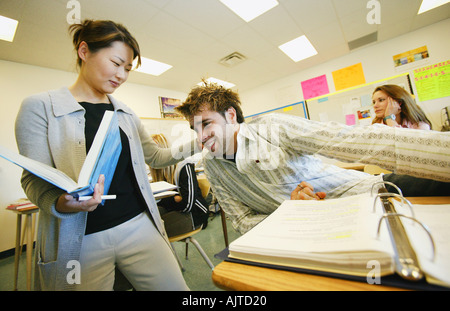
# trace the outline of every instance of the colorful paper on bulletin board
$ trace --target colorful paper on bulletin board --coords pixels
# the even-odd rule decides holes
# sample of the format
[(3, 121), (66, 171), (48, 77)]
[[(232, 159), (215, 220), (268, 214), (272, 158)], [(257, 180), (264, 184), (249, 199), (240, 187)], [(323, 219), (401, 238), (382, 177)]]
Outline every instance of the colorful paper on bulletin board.
[(329, 89), (326, 77), (326, 75), (323, 75), (307, 80), (301, 82), (302, 92), (303, 90), (303, 96), (305, 100), (323, 95), (327, 94), (329, 93)]
[(414, 78), (418, 95), (420, 101), (424, 101), (439, 98), (450, 96), (450, 60), (442, 62), (414, 70)]
[(345, 116), (346, 120), (346, 125), (355, 125), (356, 123), (356, 119), (354, 114), (348, 114)]
[(332, 72), (334, 82), (336, 90), (337, 91), (366, 83), (365, 78), (363, 71), (362, 65), (363, 64), (360, 63)]
[(427, 46), (423, 46), (423, 47), (418, 48), (402, 53), (393, 56), (394, 63), (395, 67), (401, 66), (410, 63), (424, 59), (429, 57), (429, 52), (428, 54)]
[(360, 99), (361, 105), (362, 107), (367, 106), (371, 106), (372, 104), (372, 95), (370, 94), (363, 94), (365, 95), (361, 95)]

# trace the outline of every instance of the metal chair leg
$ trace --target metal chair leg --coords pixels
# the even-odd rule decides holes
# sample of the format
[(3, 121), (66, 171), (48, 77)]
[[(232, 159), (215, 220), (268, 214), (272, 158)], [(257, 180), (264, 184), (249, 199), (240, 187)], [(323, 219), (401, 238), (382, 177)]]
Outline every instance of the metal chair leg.
[(199, 252), (202, 256), (205, 261), (209, 266), (212, 269), (210, 270), (214, 270), (214, 266), (211, 261), (210, 261), (208, 257), (201, 247), (199, 243), (192, 237), (189, 238), (189, 239), (196, 247)]
[(173, 245), (173, 243), (170, 243), (172, 248), (177, 261), (179, 265), (182, 272), (185, 272), (185, 270), (179, 258)]

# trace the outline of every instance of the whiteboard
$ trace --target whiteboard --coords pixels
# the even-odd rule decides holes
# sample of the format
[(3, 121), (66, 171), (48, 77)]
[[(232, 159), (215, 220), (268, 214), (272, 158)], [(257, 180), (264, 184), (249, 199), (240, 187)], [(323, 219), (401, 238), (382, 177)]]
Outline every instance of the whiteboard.
[(309, 119), (323, 122), (334, 121), (351, 125), (366, 125), (371, 123), (375, 115), (372, 106), (372, 93), (377, 86), (387, 84), (395, 84), (401, 86), (410, 93), (413, 94), (410, 82), (409, 75), (404, 74), (362, 85), (312, 99), (306, 101), (306, 105), (309, 113)]

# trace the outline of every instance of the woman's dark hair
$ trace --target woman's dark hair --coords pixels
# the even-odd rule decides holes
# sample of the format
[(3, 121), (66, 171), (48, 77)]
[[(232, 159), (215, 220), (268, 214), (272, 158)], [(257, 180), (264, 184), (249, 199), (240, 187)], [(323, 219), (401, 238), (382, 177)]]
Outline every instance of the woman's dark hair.
[[(69, 31), (73, 37), (73, 42), (76, 52), (83, 41), (88, 45), (90, 51), (94, 53), (104, 48), (110, 47), (115, 41), (120, 41), (128, 45), (133, 51), (133, 59), (137, 58), (137, 67), (139, 67), (141, 63), (140, 49), (137, 41), (136, 40), (123, 25), (107, 20), (90, 20), (88, 19), (79, 24), (74, 24), (69, 27)], [(77, 65), (81, 68), (82, 61), (78, 56)]]

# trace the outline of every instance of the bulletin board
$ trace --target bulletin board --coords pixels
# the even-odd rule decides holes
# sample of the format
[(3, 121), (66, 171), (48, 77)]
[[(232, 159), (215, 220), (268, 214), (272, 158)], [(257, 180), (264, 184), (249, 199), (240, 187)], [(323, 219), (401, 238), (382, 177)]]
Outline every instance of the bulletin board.
[(304, 101), (302, 101), (297, 103), (277, 108), (259, 113), (248, 116), (245, 117), (245, 122), (249, 122), (261, 116), (265, 115), (269, 113), (285, 113), (287, 114), (299, 116), (307, 119), (308, 117), (308, 113), (306, 105)]
[(306, 101), (306, 108), (309, 113), (309, 119), (323, 122), (334, 121), (350, 125), (364, 125), (371, 124), (374, 114), (372, 106), (372, 93), (377, 86), (385, 84), (395, 84), (400, 86), (413, 95), (410, 79), (408, 72), (400, 75), (361, 85), (311, 99)]

